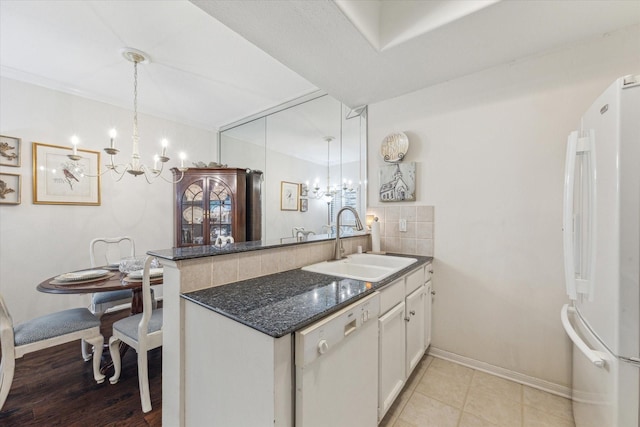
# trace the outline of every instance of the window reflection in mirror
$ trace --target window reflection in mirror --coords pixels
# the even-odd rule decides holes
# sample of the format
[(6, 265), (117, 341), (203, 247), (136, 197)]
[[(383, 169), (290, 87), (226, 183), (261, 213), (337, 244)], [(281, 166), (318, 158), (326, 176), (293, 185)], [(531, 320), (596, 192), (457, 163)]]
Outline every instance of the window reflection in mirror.
[[(239, 122), (222, 128), (219, 135), (220, 162), (231, 167), (255, 169), (265, 172), (262, 187), (262, 241), (268, 243), (289, 243), (295, 241), (326, 238), (335, 233), (335, 216), (342, 206), (353, 206), (363, 219), (366, 207), (366, 108), (356, 113), (327, 94), (308, 101)], [(298, 184), (296, 210), (282, 210), (282, 182)], [(341, 219), (342, 231), (347, 235), (352, 232), (354, 221), (352, 214), (346, 211)]]

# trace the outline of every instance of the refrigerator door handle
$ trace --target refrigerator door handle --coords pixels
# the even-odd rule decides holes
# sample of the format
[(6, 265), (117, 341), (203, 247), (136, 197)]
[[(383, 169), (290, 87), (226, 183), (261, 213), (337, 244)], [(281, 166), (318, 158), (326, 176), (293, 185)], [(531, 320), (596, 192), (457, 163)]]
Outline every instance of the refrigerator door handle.
[(565, 168), (564, 187), (563, 220), (563, 236), (565, 279), (567, 294), (571, 300), (577, 300), (575, 269), (575, 260), (573, 234), (573, 223), (574, 209), (573, 205), (574, 195), (575, 173), (575, 164), (577, 152), (578, 131), (573, 131), (568, 137)]
[[(596, 157), (594, 140), (595, 136), (594, 131), (589, 130), (584, 137), (579, 137), (578, 131), (572, 131), (568, 138), (567, 147), (565, 169), (563, 211), (563, 245), (566, 289), (570, 300), (577, 300), (577, 293), (588, 295), (589, 302), (593, 300), (594, 291), (595, 263), (597, 250), (596, 245)], [(582, 194), (588, 198), (588, 206), (576, 226), (576, 215), (574, 204), (576, 177), (576, 162), (578, 154), (585, 157), (582, 164), (589, 168), (580, 179), (585, 180), (581, 188), (586, 189), (587, 194)], [(576, 244), (581, 245), (580, 249), (586, 250), (586, 260), (581, 256), (576, 259)], [(585, 218), (588, 222), (587, 229), (583, 230), (582, 223)]]
[(568, 318), (568, 310), (573, 312), (576, 310), (567, 304), (562, 306), (561, 317), (562, 324), (567, 334), (579, 350), (597, 367), (602, 368), (605, 366), (605, 360), (599, 355), (597, 351), (591, 349), (579, 336), (575, 331)]

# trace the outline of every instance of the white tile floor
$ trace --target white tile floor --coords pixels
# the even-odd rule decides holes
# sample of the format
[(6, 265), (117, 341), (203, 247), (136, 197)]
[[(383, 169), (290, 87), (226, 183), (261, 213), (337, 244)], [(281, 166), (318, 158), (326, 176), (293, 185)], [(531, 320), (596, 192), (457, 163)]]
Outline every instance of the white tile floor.
[(427, 356), (421, 362), (412, 375), (404, 389), (379, 426), (384, 427), (574, 427), (570, 400), (451, 362)]

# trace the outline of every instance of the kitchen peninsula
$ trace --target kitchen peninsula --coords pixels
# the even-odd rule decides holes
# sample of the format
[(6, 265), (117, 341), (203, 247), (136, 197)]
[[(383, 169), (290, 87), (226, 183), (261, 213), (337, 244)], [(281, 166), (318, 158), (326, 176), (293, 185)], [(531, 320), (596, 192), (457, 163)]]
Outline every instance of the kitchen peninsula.
[[(411, 256), (418, 262), (378, 283), (339, 278), (300, 270), (304, 266), (330, 258), (334, 240), (270, 246), (255, 242), (240, 243), (220, 249), (212, 246), (181, 248), (148, 252), (160, 258), (165, 266), (165, 309), (163, 363), (163, 422), (172, 425), (195, 425), (200, 420), (216, 418), (219, 425), (231, 422), (235, 425), (275, 425), (293, 425), (292, 333), (376, 291), (406, 273), (430, 262), (430, 257)], [(346, 237), (343, 241), (346, 254), (354, 253), (357, 246), (369, 247), (369, 235)], [(232, 420), (229, 414), (235, 414), (245, 421)]]

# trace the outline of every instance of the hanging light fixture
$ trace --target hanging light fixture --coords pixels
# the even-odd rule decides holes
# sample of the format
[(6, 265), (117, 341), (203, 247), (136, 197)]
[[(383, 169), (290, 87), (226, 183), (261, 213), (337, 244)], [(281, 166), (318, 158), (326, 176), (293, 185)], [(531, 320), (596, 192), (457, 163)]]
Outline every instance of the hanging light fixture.
[[(341, 186), (336, 185), (331, 187), (330, 176), (330, 147), (331, 143), (335, 138), (331, 136), (328, 136), (323, 138), (327, 143), (327, 185), (325, 190), (321, 190), (318, 179), (314, 182), (312, 191), (310, 193), (309, 197), (316, 199), (324, 199), (327, 203), (331, 203), (334, 197), (336, 197), (341, 190), (343, 194), (355, 192), (352, 181), (350, 180), (344, 179)], [(307, 191), (309, 187), (309, 180), (305, 183)]]
[[(139, 144), (138, 123), (137, 97), (138, 93), (138, 64), (141, 63), (145, 64), (150, 62), (149, 56), (145, 53), (136, 49), (130, 48), (124, 48), (120, 50), (123, 57), (134, 64), (134, 80), (133, 103), (134, 114), (133, 119), (132, 152), (130, 163), (115, 164), (114, 157), (120, 152), (115, 146), (115, 140), (117, 133), (115, 129), (111, 129), (109, 134), (110, 140), (110, 146), (103, 149), (109, 156), (110, 162), (105, 165), (106, 169), (104, 172), (96, 176), (112, 171), (116, 177), (116, 181), (120, 181), (126, 173), (136, 177), (143, 174), (148, 184), (159, 178), (171, 183), (177, 183), (182, 179), (187, 168), (184, 167), (184, 163), (185, 157), (184, 153), (180, 153), (181, 164), (178, 169), (182, 175), (175, 181), (166, 178), (162, 175), (165, 165), (170, 159), (167, 155), (168, 140), (164, 139), (161, 141), (162, 148), (161, 155), (155, 154), (153, 167), (151, 168), (140, 162)], [(81, 159), (77, 152), (77, 146), (80, 140), (74, 135), (71, 140), (73, 147), (73, 152), (67, 157), (76, 162)]]
[[(324, 139), (327, 143), (327, 185), (325, 190), (321, 190), (320, 185), (318, 180), (314, 181), (314, 186), (312, 192), (310, 193), (310, 197), (316, 199), (324, 199), (326, 203), (331, 203), (333, 199), (336, 195), (339, 190), (338, 186), (334, 187), (331, 186), (330, 177), (330, 144), (335, 138), (331, 136), (324, 137)], [(309, 184), (307, 181), (307, 188)]]

